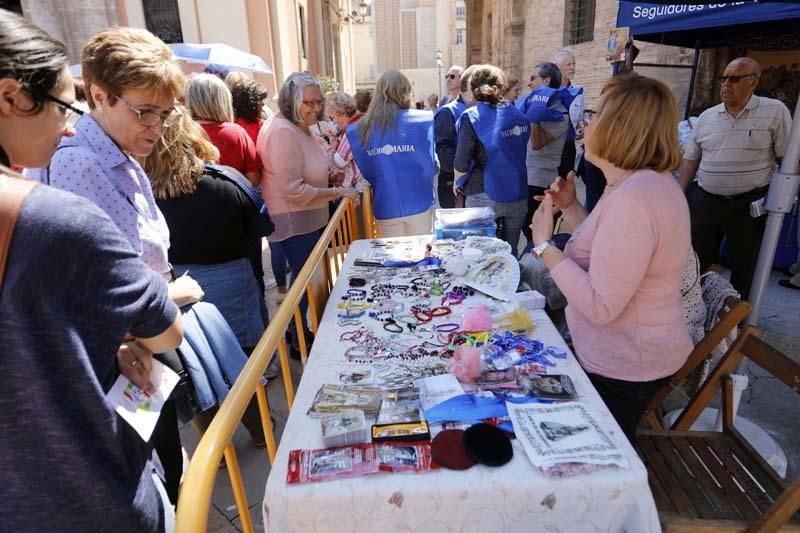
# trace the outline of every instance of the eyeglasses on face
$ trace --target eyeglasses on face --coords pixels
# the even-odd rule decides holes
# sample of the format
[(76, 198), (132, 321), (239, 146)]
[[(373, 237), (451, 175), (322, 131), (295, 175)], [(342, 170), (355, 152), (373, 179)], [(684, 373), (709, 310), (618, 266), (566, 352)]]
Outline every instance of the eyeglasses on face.
[(163, 123), (164, 127), (169, 127), (173, 125), (177, 122), (181, 115), (182, 114), (173, 107), (169, 112), (162, 115), (154, 112), (141, 110), (123, 98), (115, 95), (112, 92), (108, 94), (124, 103), (128, 108), (138, 116), (138, 123), (146, 127), (151, 127), (161, 123)]
[(307, 106), (312, 107), (322, 108), (324, 105), (324, 100), (320, 99), (314, 99), (312, 100), (302, 100), (303, 104)]
[(750, 76), (754, 76), (757, 80), (760, 77), (754, 73), (743, 75), (738, 75), (722, 76), (718, 77), (720, 83), (724, 83), (729, 81), (734, 84), (738, 83), (742, 80)]
[(56, 97), (46, 93), (45, 99), (55, 104), (66, 112), (66, 127), (73, 127), (84, 113), (85, 112), (71, 104), (65, 102)]

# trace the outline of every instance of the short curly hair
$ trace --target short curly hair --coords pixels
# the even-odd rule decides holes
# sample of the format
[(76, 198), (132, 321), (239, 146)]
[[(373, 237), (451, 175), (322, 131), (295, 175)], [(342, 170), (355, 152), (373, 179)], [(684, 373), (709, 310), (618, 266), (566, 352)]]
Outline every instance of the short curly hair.
[(231, 87), (232, 101), (235, 118), (243, 120), (247, 122), (257, 122), (260, 118), (261, 110), (263, 106), (263, 102), (268, 96), (267, 92), (254, 80), (236, 83)]

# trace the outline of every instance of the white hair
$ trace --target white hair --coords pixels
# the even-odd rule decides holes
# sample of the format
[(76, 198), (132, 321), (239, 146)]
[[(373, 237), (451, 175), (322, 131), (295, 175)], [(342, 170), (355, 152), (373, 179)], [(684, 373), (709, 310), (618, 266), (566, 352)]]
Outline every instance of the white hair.
[[(316, 86), (322, 94), (322, 89), (319, 81), (307, 73), (293, 72), (286, 80), (280, 90), (278, 96), (278, 107), (284, 117), (298, 125), (303, 124), (303, 119), (298, 112), (303, 102), (303, 88), (310, 86)], [(318, 120), (324, 120), (324, 105), (319, 109)]]
[(561, 57), (565, 56), (569, 56), (575, 59), (574, 53), (571, 49), (567, 48), (563, 48), (556, 51), (553, 55), (553, 61), (557, 63), (559, 62)]

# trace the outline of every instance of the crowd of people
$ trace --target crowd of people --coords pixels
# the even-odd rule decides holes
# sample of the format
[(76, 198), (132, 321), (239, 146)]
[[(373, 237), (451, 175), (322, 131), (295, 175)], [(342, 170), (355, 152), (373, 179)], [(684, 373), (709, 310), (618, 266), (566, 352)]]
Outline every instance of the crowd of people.
[[(7, 258), (0, 257), (0, 342), (9, 356), (0, 358), (3, 457), (0, 461), (12, 490), (0, 515), (4, 529), (71, 530), (170, 531), (183, 467), (178, 424), (196, 417), (201, 432), (268, 324), (262, 257), (262, 240), (268, 240), (276, 282), (285, 290), (289, 272), (300, 272), (340, 198), (356, 199), (369, 182), (374, 198), (374, 214), (383, 238), (431, 233), (434, 207), (492, 207), (498, 232), (524, 264), (533, 261), (566, 304), (566, 321), (578, 359), (627, 436), (631, 439), (646, 402), (685, 361), (698, 336), (689, 334), (684, 300), (686, 272), (714, 269), (723, 236), (728, 239), (733, 288), (747, 298), (764, 221), (750, 216), (750, 203), (763, 197), (785, 144), (791, 118), (781, 102), (753, 95), (761, 72), (758, 63), (745, 57), (730, 62), (721, 79), (721, 104), (703, 112), (683, 148), (678, 142), (678, 111), (671, 91), (660, 81), (636, 75), (613, 78), (605, 86), (594, 113), (585, 113), (582, 87), (574, 86), (575, 56), (565, 49), (531, 68), (527, 94), (521, 95), (520, 82), (493, 65), (452, 66), (445, 75), (447, 95), (415, 103), (412, 82), (398, 70), (384, 71), (372, 91), (324, 93), (318, 79), (307, 73), (290, 73), (278, 92), (276, 114), (267, 106), (267, 92), (246, 74), (215, 68), (187, 77), (163, 42), (145, 30), (115, 27), (92, 36), (82, 51), (82, 102), (78, 101), (64, 45), (19, 16), (0, 10), (0, 236)], [(146, 443), (112, 411), (104, 396), (120, 374), (148, 392), (153, 357), (178, 373), (182, 383), (166, 402), (152, 436)], [(256, 405), (253, 401), (243, 420), (256, 446), (265, 445)], [(293, 348), (310, 332), (290, 327)], [(576, 175), (585, 182), (586, 202), (577, 200)], [(553, 235), (558, 216), (572, 236)], [(56, 500), (58, 512), (40, 512)], [(522, 233), (528, 245), (518, 253)], [(161, 469), (150, 459), (155, 449)]]

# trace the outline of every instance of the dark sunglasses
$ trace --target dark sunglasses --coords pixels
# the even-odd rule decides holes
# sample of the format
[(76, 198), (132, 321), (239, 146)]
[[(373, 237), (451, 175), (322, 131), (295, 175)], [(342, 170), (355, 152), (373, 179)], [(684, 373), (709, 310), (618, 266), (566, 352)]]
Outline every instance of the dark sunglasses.
[(71, 104), (65, 102), (56, 97), (46, 93), (45, 100), (52, 102), (61, 108), (66, 111), (66, 123), (67, 127), (74, 127), (80, 118), (85, 112)]
[(722, 76), (718, 77), (720, 83), (724, 83), (729, 80), (731, 83), (735, 84), (741, 81), (741, 80), (750, 76), (754, 76), (757, 79), (759, 79), (758, 75), (753, 73), (744, 75), (740, 75)]
[(446, 74), (445, 77), (445, 79), (455, 79), (457, 76), (454, 74)]

